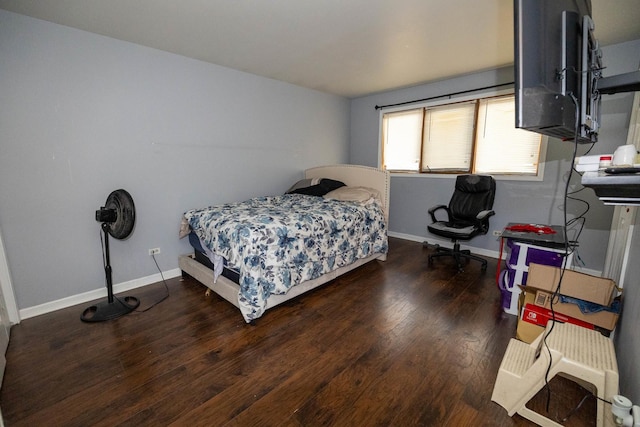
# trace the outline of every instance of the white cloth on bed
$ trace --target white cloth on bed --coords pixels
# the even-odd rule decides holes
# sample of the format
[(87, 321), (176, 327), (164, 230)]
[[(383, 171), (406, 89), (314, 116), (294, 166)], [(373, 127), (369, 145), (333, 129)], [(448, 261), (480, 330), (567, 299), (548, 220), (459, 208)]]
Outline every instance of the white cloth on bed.
[(215, 284), (218, 278), (222, 273), (224, 266), (224, 259), (222, 256), (215, 253), (210, 250), (207, 246), (203, 245), (201, 240), (202, 248), (214, 267), (213, 271), (214, 275), (214, 282)]
[[(213, 271), (214, 275), (214, 283), (216, 283), (217, 279), (222, 273), (224, 266), (224, 258), (221, 256), (214, 253), (205, 245), (202, 242), (199, 237), (200, 245), (204, 252), (213, 265), (214, 267)], [(183, 216), (180, 227), (179, 234), (179, 238), (182, 239), (190, 234), (191, 230), (188, 220)]]

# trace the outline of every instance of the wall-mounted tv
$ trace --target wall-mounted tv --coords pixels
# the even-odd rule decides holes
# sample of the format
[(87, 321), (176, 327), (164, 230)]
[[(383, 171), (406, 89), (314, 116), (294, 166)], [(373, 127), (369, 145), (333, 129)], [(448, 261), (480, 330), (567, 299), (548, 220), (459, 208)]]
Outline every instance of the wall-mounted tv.
[(600, 121), (600, 96), (597, 90), (597, 81), (601, 74), (602, 62), (601, 52), (593, 33), (594, 27), (590, 0), (514, 0), (515, 62), (516, 127), (525, 129), (565, 140), (576, 140), (581, 143), (596, 143)]

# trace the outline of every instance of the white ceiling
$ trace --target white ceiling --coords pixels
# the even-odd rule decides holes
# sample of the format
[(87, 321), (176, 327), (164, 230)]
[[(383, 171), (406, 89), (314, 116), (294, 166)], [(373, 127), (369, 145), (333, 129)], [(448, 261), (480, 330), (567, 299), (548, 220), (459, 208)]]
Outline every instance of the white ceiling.
[[(322, 91), (352, 97), (408, 86), (497, 67), (513, 63), (513, 0), (0, 0), (0, 8), (72, 27)], [(592, 0), (596, 35), (602, 46), (640, 38), (640, 0)]]

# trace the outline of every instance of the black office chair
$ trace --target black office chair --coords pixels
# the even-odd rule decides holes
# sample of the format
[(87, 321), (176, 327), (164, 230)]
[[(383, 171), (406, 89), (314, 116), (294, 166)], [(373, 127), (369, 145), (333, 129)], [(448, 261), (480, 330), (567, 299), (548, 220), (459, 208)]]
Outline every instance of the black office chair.
[[(451, 239), (454, 244), (453, 249), (438, 247), (436, 253), (429, 255), (428, 261), (431, 266), (434, 258), (445, 256), (454, 256), (459, 271), (463, 270), (462, 259), (473, 259), (481, 262), (483, 272), (487, 267), (487, 261), (481, 257), (471, 254), (469, 250), (460, 250), (460, 241), (467, 241), (478, 235), (487, 233), (489, 229), (489, 218), (496, 213), (492, 210), (495, 193), (495, 181), (491, 176), (481, 175), (462, 175), (457, 177), (454, 192), (448, 206), (444, 205), (436, 206), (428, 210), (433, 223), (427, 227), (430, 233)], [(435, 213), (440, 210), (444, 210), (447, 215), (447, 220), (438, 220)]]

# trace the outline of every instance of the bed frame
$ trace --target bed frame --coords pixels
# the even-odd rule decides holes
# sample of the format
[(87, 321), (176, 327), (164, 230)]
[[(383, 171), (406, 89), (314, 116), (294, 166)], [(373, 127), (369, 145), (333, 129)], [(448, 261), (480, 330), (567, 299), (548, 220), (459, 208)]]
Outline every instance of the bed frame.
[[(350, 186), (361, 186), (373, 188), (380, 192), (383, 205), (384, 214), (388, 224), (389, 209), (390, 173), (386, 171), (372, 167), (353, 165), (334, 165), (311, 168), (305, 171), (305, 178), (329, 178), (341, 181)], [(207, 295), (212, 291), (239, 308), (238, 298), (240, 286), (222, 275), (214, 282), (213, 271), (194, 259), (194, 254), (179, 256), (179, 267), (183, 273), (193, 277), (208, 288)], [(369, 257), (361, 259), (352, 264), (337, 269), (315, 279), (303, 282), (293, 287), (285, 294), (270, 296), (267, 301), (267, 310), (324, 284), (368, 262), (376, 259), (386, 261), (386, 254), (375, 254)]]

